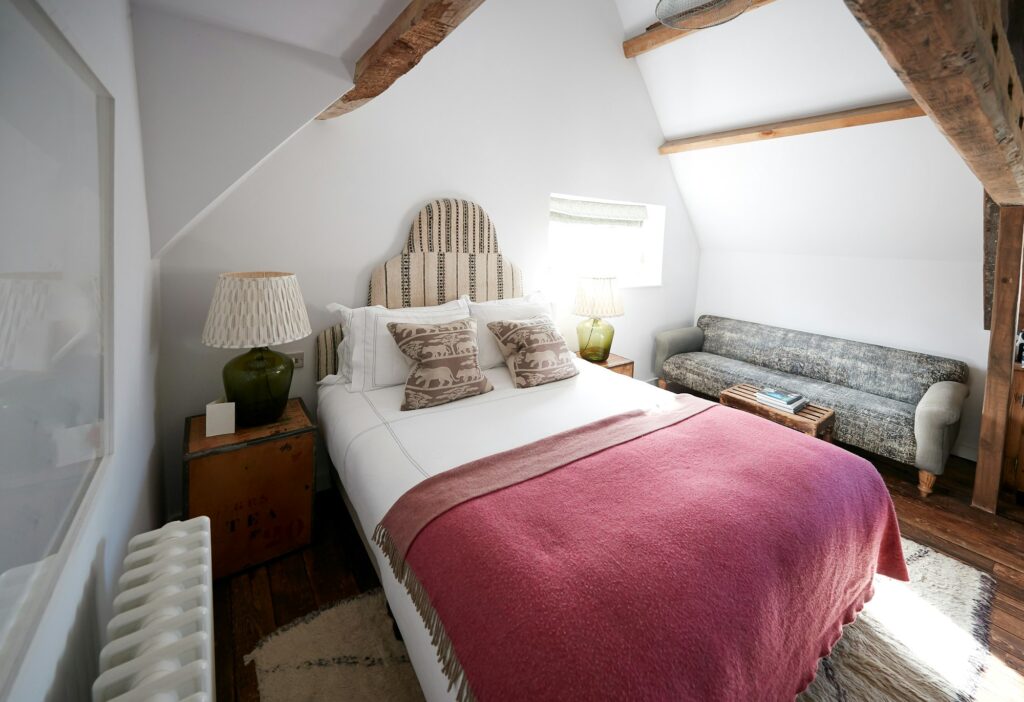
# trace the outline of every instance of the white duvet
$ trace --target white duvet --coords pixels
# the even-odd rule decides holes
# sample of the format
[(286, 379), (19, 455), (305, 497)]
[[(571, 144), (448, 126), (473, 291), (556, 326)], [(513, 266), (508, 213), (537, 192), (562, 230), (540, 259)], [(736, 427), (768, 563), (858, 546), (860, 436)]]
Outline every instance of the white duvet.
[[(476, 459), (506, 450), (613, 415), (635, 409), (645, 409), (672, 401), (672, 394), (577, 359), (580, 374), (574, 378), (530, 389), (516, 389), (505, 366), (484, 371), (494, 386), (491, 393), (432, 408), (405, 412), (399, 410), (405, 386), (401, 385), (365, 392), (349, 392), (342, 384), (332, 385), (329, 376), (319, 388), (318, 419), (334, 466), (356, 514), (357, 525), (369, 543), (374, 528), (400, 496), (424, 479)], [(421, 620), (404, 588), (396, 581), (382, 552), (373, 544), (372, 551), (388, 599), (404, 637), (411, 660), (428, 701), (454, 700)]]

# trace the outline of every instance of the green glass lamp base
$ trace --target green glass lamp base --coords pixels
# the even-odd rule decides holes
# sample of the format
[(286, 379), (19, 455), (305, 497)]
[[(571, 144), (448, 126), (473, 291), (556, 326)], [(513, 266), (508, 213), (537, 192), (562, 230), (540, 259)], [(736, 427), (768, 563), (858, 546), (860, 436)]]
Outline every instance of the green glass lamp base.
[(274, 422), (282, 416), (288, 401), (294, 366), (293, 362), (289, 357), (265, 347), (259, 347), (232, 359), (223, 368), (223, 379), (226, 401), (235, 403), (236, 424), (243, 426), (254, 426)]
[(583, 320), (577, 327), (580, 355), (583, 359), (593, 362), (603, 362), (608, 359), (614, 335), (614, 327), (606, 321), (596, 318)]

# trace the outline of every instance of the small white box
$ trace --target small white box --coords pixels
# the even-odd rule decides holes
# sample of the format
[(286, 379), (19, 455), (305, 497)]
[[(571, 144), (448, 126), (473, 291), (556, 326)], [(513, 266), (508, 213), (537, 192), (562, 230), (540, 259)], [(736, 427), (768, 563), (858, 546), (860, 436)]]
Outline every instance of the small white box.
[(227, 434), (231, 434), (235, 432), (235, 403), (221, 400), (217, 400), (206, 405), (206, 437), (212, 437)]

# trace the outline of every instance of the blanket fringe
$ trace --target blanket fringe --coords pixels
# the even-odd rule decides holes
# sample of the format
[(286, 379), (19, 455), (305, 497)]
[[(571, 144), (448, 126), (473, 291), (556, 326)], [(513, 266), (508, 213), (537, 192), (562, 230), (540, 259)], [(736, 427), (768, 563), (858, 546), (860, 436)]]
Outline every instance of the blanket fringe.
[(381, 523), (376, 526), (372, 536), (374, 543), (378, 545), (386, 557), (397, 580), (405, 586), (430, 635), (443, 671), (449, 681), (448, 691), (457, 686), (456, 698), (457, 702), (477, 702), (450, 639), (437, 612), (433, 606), (425, 589), (406, 562), (384, 525)]

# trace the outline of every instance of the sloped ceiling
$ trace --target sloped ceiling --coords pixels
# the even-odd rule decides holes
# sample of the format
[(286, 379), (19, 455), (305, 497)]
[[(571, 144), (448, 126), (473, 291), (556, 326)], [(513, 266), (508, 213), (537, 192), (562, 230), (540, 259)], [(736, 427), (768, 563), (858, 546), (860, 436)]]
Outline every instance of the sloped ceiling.
[(271, 0), (142, 0), (134, 0), (134, 4), (156, 8), (191, 19), (340, 58), (351, 68), (360, 55), (367, 49), (408, 4), (408, 0)]
[(199, 221), (235, 186), (294, 133), (351, 88), (354, 63), (404, 8), (408, 0), (303, 0), (299, 2), (267, 0), (133, 0), (132, 13), (152, 250), (157, 258)]
[[(778, 0), (722, 26), (699, 32), (637, 57), (666, 137), (673, 138), (907, 98), (905, 88), (841, 0)], [(616, 0), (628, 35), (641, 32), (651, 21), (657, 0)]]
[[(903, 121), (673, 155), (669, 157), (703, 251), (716, 250), (900, 258), (960, 259), (977, 257), (980, 244), (980, 185), (927, 116)], [(778, 0), (721, 26), (698, 32), (636, 58), (666, 138), (671, 139), (893, 101), (908, 97), (902, 84), (841, 0)], [(616, 0), (627, 37), (642, 32), (652, 21), (656, 0)]]

